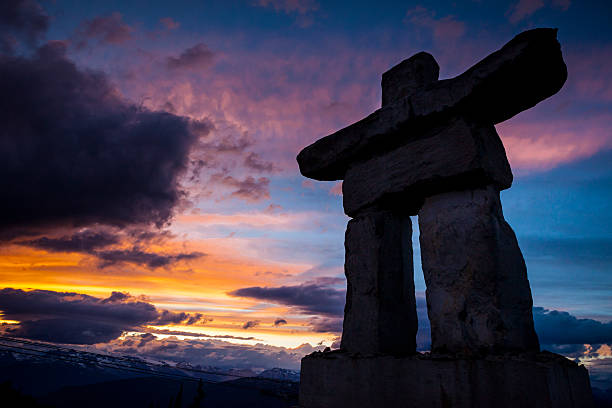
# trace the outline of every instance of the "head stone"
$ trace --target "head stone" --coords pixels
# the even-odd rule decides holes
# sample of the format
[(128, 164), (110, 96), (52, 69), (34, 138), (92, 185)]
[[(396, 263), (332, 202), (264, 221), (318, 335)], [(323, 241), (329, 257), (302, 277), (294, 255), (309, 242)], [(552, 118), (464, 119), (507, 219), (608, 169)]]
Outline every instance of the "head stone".
[(419, 52), (388, 70), (382, 76), (382, 105), (383, 107), (407, 96), (413, 93), (417, 90), (429, 84), (438, 80), (439, 74), (439, 65), (431, 54), (424, 52)]

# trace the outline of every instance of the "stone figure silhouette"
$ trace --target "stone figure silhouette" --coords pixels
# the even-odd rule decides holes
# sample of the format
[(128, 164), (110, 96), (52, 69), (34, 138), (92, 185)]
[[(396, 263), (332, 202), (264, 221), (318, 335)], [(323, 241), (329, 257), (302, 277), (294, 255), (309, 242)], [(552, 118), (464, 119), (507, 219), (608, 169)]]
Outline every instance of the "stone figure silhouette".
[[(307, 356), (302, 363), (301, 405), (306, 407), (343, 406), (365, 406), (385, 401), (383, 406), (422, 406), (416, 402), (440, 401), (440, 390), (465, 382), (467, 389), (475, 385), (459, 375), (473, 378), (493, 375), (492, 367), (461, 366), (465, 373), (442, 374), (446, 369), (416, 355), (417, 319), (413, 277), (412, 226), (410, 216), (418, 215), (422, 264), (426, 285), (427, 310), (431, 326), (432, 356), (442, 356), (458, 364), (506, 353), (539, 353), (539, 345), (532, 318), (532, 297), (524, 260), (513, 231), (504, 219), (499, 194), (511, 186), (513, 178), (504, 147), (493, 125), (508, 119), (560, 91), (568, 76), (555, 29), (541, 28), (523, 32), (459, 76), (438, 81), (439, 67), (433, 56), (422, 51), (382, 74), (382, 107), (365, 118), (304, 148), (297, 157), (302, 175), (317, 180), (342, 180), (344, 212), (350, 217), (345, 238), (347, 291), (341, 351), (318, 363)], [(345, 374), (341, 371), (349, 366), (363, 370), (396, 370), (402, 363), (414, 373), (398, 372), (398, 377), (377, 387), (360, 382), (364, 373)], [(393, 396), (416, 377), (430, 378), (431, 385), (422, 387), (414, 405)], [(456, 390), (447, 396), (450, 406), (488, 406), (481, 391), (472, 390), (466, 398)], [(581, 395), (591, 393), (585, 369), (575, 371), (568, 385)], [(546, 398), (545, 391), (533, 391), (539, 396), (531, 402), (509, 398), (506, 406), (586, 406), (589, 402), (570, 405), (538, 405)], [(516, 386), (493, 385), (491, 391), (502, 386), (501, 393), (520, 392)], [(367, 356), (389, 356), (403, 358), (394, 362), (372, 359)], [(534, 369), (531, 360), (520, 360), (527, 373)], [(550, 373), (538, 378), (550, 389)], [(318, 379), (332, 378), (337, 390)], [(501, 384), (510, 383), (510, 375), (500, 374)], [(558, 360), (550, 360), (551, 373), (559, 367)], [(510, 360), (499, 370), (504, 373)]]

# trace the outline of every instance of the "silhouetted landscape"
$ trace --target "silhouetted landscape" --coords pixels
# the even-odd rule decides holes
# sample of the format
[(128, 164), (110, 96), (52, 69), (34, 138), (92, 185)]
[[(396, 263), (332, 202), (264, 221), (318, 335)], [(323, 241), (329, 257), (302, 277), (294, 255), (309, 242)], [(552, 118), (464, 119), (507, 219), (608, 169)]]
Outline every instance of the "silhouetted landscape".
[[(174, 376), (188, 377), (185, 371), (169, 367), (152, 374), (131, 372), (124, 369), (108, 368), (93, 362), (70, 362), (52, 361), (37, 357), (15, 355), (9, 351), (0, 351), (0, 390), (7, 407), (52, 407), (61, 408), (84, 407), (100, 408), (109, 407), (123, 408), (134, 407), (186, 408), (205, 407), (289, 407), (297, 403), (297, 382), (277, 381), (279, 376), (298, 378), (296, 373), (289, 370), (267, 370), (254, 377), (234, 378), (230, 370), (215, 369), (221, 375), (192, 375), (187, 379), (168, 378)], [(132, 367), (142, 367), (142, 362), (132, 358)], [(107, 358), (106, 362), (112, 362), (114, 358)]]

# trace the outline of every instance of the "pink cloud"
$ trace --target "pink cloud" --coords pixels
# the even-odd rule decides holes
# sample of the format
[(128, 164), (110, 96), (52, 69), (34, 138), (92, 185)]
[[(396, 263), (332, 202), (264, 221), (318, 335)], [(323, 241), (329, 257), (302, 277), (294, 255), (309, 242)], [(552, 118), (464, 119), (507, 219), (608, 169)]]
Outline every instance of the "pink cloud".
[(509, 10), (509, 21), (512, 23), (516, 23), (531, 15), (541, 8), (545, 5), (543, 0), (520, 0)]
[(572, 92), (579, 98), (590, 101), (608, 102), (612, 101), (612, 78), (609, 67), (612, 65), (612, 47), (605, 46), (600, 48), (596, 49), (574, 51), (567, 53), (565, 58), (567, 62), (569, 75), (567, 86), (572, 88)]
[(83, 22), (77, 30), (77, 35), (80, 39), (81, 45), (91, 39), (96, 39), (103, 43), (110, 44), (121, 44), (131, 39), (134, 29), (123, 21), (123, 15), (117, 12), (115, 12), (107, 16), (100, 16)]
[(174, 30), (179, 28), (181, 24), (170, 17), (164, 17), (159, 20), (162, 25), (166, 28), (170, 30)]
[[(210, 38), (215, 50), (215, 64), (197, 73), (165, 69), (165, 59), (170, 52), (154, 49), (140, 59), (131, 62), (135, 75), (118, 79), (126, 95), (133, 98), (147, 96), (143, 104), (150, 109), (168, 109), (191, 118), (209, 120), (215, 128), (200, 140), (192, 155), (192, 179), (187, 187), (191, 192), (198, 191), (207, 199), (221, 199), (234, 196), (252, 202), (270, 197), (269, 178), (292, 176), (298, 172), (295, 156), (302, 148), (316, 140), (364, 117), (380, 106), (380, 74), (398, 61), (398, 52), (379, 50), (366, 51), (339, 38), (332, 38), (326, 48), (322, 50), (280, 39), (269, 40), (265, 49), (243, 49), (236, 40), (222, 40)], [(544, 124), (511, 121), (500, 128), (514, 166), (532, 171), (546, 168), (591, 154), (605, 145), (594, 131), (568, 131), (560, 128), (543, 132)], [(568, 82), (556, 100), (570, 105), (577, 103), (577, 98), (585, 100), (610, 100), (612, 85), (605, 71), (606, 64), (605, 50), (594, 50), (591, 55), (568, 54), (564, 48), (570, 73)], [(502, 45), (503, 41), (479, 37), (471, 41), (457, 41), (454, 47), (436, 39), (433, 52), (443, 71), (456, 75)], [(463, 35), (465, 27), (451, 16), (438, 17), (426, 9), (417, 7), (409, 13), (408, 19), (422, 15), (433, 21), (432, 36), (437, 37)], [(589, 135), (588, 146), (571, 146), (571, 137), (581, 137), (581, 133)], [(556, 121), (564, 112), (547, 112), (547, 120)], [(529, 138), (515, 130), (529, 125)], [(539, 147), (549, 139), (554, 142), (545, 152)], [(583, 120), (581, 126), (589, 130), (592, 124)], [(403, 51), (399, 57), (407, 57), (411, 53)], [(542, 104), (550, 107), (552, 100)], [(555, 138), (555, 132), (564, 135)], [(265, 175), (268, 182), (259, 178)]]
[(432, 30), (435, 41), (445, 41), (460, 38), (465, 32), (465, 24), (458, 20), (456, 20), (454, 16), (450, 15), (437, 19), (435, 11), (431, 11), (421, 6), (417, 6), (407, 11), (405, 21), (415, 26)]
[(211, 176), (210, 181), (211, 183), (220, 185), (231, 189), (229, 196), (242, 199), (248, 201), (255, 202), (270, 198), (269, 189), (269, 179), (265, 177), (256, 178), (249, 176), (241, 180), (229, 175), (225, 175), (221, 173), (216, 173)]
[[(547, 5), (544, 0), (520, 0), (510, 8), (506, 14), (510, 22), (514, 24), (519, 22), (534, 14), (537, 11), (543, 8)], [(561, 9), (562, 11), (566, 11), (569, 7), (571, 3), (571, 0), (546, 0), (550, 2), (550, 6)]]
[(498, 124), (497, 128), (506, 148), (511, 165), (520, 172), (529, 172), (549, 169), (561, 164), (589, 157), (601, 150), (612, 148), (612, 134), (609, 125), (612, 121), (612, 115), (607, 114), (593, 118), (554, 120), (549, 121), (521, 123), (518, 119)]
[(177, 69), (181, 69), (198, 70), (205, 69), (212, 65), (215, 54), (203, 43), (199, 43), (186, 49), (176, 57), (167, 57), (167, 67), (172, 70)]
[(329, 191), (330, 196), (331, 195), (338, 196), (342, 196), (342, 182), (338, 182), (332, 186)]
[(301, 185), (302, 185), (303, 188), (314, 189), (314, 182), (311, 180), (304, 180)]

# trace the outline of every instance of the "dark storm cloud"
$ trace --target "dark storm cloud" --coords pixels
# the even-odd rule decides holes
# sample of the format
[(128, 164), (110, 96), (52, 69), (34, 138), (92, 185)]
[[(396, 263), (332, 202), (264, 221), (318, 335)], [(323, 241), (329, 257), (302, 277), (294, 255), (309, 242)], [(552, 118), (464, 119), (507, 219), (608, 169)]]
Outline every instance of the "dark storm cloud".
[(191, 260), (204, 257), (205, 253), (195, 252), (169, 254), (149, 252), (140, 248), (138, 244), (128, 249), (108, 249), (108, 247), (119, 243), (122, 238), (129, 238), (138, 242), (147, 242), (166, 238), (155, 232), (140, 231), (132, 234), (125, 234), (117, 231), (113, 233), (102, 229), (86, 229), (73, 234), (56, 238), (43, 237), (32, 240), (20, 241), (15, 243), (52, 252), (75, 252), (91, 255), (99, 259), (99, 267), (103, 268), (120, 263), (131, 263), (152, 268), (166, 267), (177, 262)]
[(87, 41), (91, 39), (95, 39), (102, 43), (109, 44), (120, 44), (129, 40), (134, 29), (124, 22), (121, 13), (116, 12), (106, 16), (100, 16), (83, 22), (79, 27), (76, 34), (77, 42), (77, 46), (82, 46), (86, 45)]
[(100, 259), (101, 263), (99, 267), (103, 268), (120, 263), (131, 263), (152, 268), (166, 267), (172, 264), (180, 261), (197, 259), (205, 256), (205, 254), (200, 252), (196, 252), (173, 254), (162, 254), (151, 252), (147, 252), (137, 248), (121, 249), (94, 252), (93, 255)]
[(0, 94), (12, 96), (0, 100), (0, 172), (3, 176), (0, 185), (3, 197), (0, 207), (0, 229), (65, 223), (80, 224), (100, 223), (122, 226), (139, 223), (162, 225), (170, 219), (174, 207), (184, 195), (176, 181), (186, 168), (189, 151), (198, 138), (188, 119), (164, 112), (155, 112), (133, 106), (122, 100), (103, 73), (79, 70), (65, 55), (65, 45), (57, 42), (40, 47), (32, 58), (0, 56)]
[(109, 297), (101, 301), (102, 304), (106, 303), (110, 303), (126, 301), (132, 297), (127, 293), (114, 291), (113, 291)]
[(274, 321), (274, 326), (278, 327), (279, 326), (286, 325), (287, 323), (286, 319), (278, 318)]
[(34, 321), (24, 321), (16, 328), (9, 331), (9, 335), (25, 338), (67, 344), (91, 344), (107, 342), (117, 338), (122, 334), (125, 328), (119, 325), (111, 324), (89, 320), (57, 318), (58, 319), (42, 319)]
[(578, 345), (589, 344), (593, 344), (612, 343), (612, 322), (603, 323), (592, 319), (580, 319), (566, 312), (546, 309), (539, 307), (534, 307), (533, 310), (535, 327), (541, 344), (546, 345), (552, 344), (563, 345), (574, 344)]
[(325, 333), (341, 333), (343, 328), (343, 319), (339, 317), (316, 317), (309, 320), (309, 324), (312, 330), (316, 332)]
[(163, 310), (160, 314), (158, 319), (154, 323), (158, 325), (177, 324), (181, 324), (192, 325), (201, 321), (201, 320), (206, 321), (208, 320), (200, 313), (193, 313), (193, 314), (182, 312), (172, 312), (167, 310)]
[(154, 305), (124, 293), (114, 292), (106, 299), (70, 292), (58, 292), (42, 290), (23, 291), (19, 289), (5, 288), (0, 291), (0, 307), (5, 319), (17, 320), (21, 323), (14, 327), (12, 325), (5, 329), (11, 335), (54, 342), (78, 344), (91, 344), (110, 341), (120, 336), (124, 331), (135, 330), (144, 325), (153, 324), (166, 324), (170, 321), (184, 324), (195, 318), (194, 322), (200, 320), (202, 316), (156, 309)]
[(204, 69), (208, 67), (212, 64), (215, 55), (204, 43), (199, 43), (194, 46), (186, 49), (177, 57), (168, 57), (166, 61), (168, 69), (175, 70), (180, 70), (187, 69), (191, 70), (200, 69)]
[(345, 302), (345, 291), (312, 283), (293, 286), (269, 287), (253, 287), (243, 288), (227, 293), (232, 296), (252, 298), (263, 301), (281, 304), (291, 307), (304, 314), (319, 314), (331, 316), (342, 316)]
[(3, 0), (0, 9), (0, 52), (12, 52), (20, 41), (24, 41), (26, 45), (32, 46), (38, 41), (47, 30), (49, 22), (49, 18), (40, 5), (34, 1), (28, 0)]
[(142, 347), (147, 344), (147, 343), (156, 339), (157, 337), (150, 333), (145, 333), (140, 335), (140, 340), (138, 343), (137, 347)]
[(259, 320), (255, 320), (253, 321), (248, 321), (243, 324), (242, 328), (246, 330), (247, 329), (255, 327), (259, 325), (260, 323), (260, 321)]
[(55, 238), (42, 237), (37, 239), (19, 242), (19, 244), (33, 247), (51, 252), (74, 252), (91, 253), (95, 250), (115, 244), (119, 243), (119, 238), (114, 234), (104, 231), (85, 230), (77, 232), (72, 235)]

